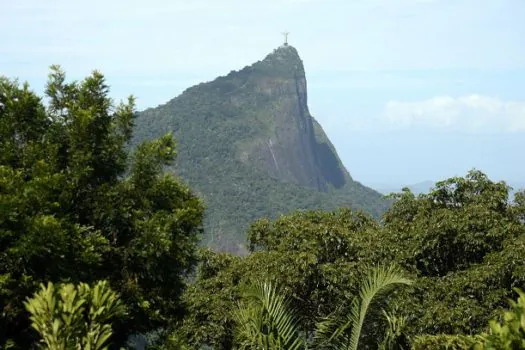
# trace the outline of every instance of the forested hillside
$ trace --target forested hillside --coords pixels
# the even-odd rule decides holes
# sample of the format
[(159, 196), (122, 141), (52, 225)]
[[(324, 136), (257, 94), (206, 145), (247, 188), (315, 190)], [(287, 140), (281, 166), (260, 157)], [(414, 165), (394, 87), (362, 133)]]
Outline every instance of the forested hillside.
[(210, 82), (192, 87), (164, 105), (139, 113), (136, 119), (135, 143), (159, 137), (167, 132), (172, 132), (177, 142), (178, 157), (175, 166), (169, 170), (184, 180), (201, 195), (207, 208), (205, 219), (205, 241), (208, 246), (224, 251), (246, 251), (241, 245), (246, 243), (245, 232), (250, 222), (262, 217), (274, 218), (298, 209), (333, 209), (345, 206), (363, 210), (379, 218), (389, 204), (380, 194), (353, 180), (341, 162), (336, 151), (318, 123), (309, 113), (307, 102), (307, 86), (303, 64), (295, 48), (291, 46), (281, 46), (261, 61)]

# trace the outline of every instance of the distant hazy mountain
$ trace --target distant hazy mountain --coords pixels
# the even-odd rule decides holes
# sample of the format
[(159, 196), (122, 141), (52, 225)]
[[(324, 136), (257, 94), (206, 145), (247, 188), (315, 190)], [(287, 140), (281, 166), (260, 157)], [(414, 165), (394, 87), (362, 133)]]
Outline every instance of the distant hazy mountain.
[(373, 188), (377, 191), (386, 195), (386, 194), (400, 192), (402, 188), (407, 187), (416, 194), (428, 192), (434, 185), (435, 182), (431, 181), (425, 181), (410, 185), (391, 184), (381, 183), (368, 183), (369, 186)]
[(205, 226), (207, 244), (215, 249), (234, 251), (242, 250), (248, 224), (261, 216), (272, 217), (298, 209), (332, 209), (344, 206), (359, 208), (377, 216), (387, 209), (388, 203), (381, 194), (354, 181), (341, 162), (335, 149), (319, 124), (310, 114), (307, 103), (307, 84), (303, 64), (295, 48), (291, 46), (281, 46), (262, 60), (240, 70), (190, 88), (164, 105), (145, 110), (137, 115), (135, 142), (155, 138), (172, 131), (178, 143), (178, 156), (176, 165), (171, 169), (203, 197), (208, 207)]

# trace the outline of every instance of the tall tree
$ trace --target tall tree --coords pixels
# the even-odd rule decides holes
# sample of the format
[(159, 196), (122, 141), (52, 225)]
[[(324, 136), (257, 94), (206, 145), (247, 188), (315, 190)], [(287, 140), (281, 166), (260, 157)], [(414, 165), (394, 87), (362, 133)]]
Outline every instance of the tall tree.
[(129, 321), (116, 322), (116, 337), (122, 339), (130, 332), (143, 331), (168, 324), (180, 315), (179, 297), (184, 285), (184, 275), (193, 267), (195, 251), (202, 224), (203, 206), (187, 187), (170, 175), (163, 175), (162, 168), (175, 158), (175, 143), (170, 135), (143, 144), (129, 157), (127, 149), (133, 128), (134, 98), (116, 106), (108, 96), (109, 89), (103, 76), (96, 71), (82, 81), (67, 83), (64, 71), (53, 65), (46, 90), (47, 105), (25, 85), (0, 77), (0, 311), (0, 343), (11, 337), (22, 347), (28, 339), (29, 323), (21, 302), (34, 292), (39, 283), (64, 281), (89, 283), (106, 278), (113, 289), (120, 294), (130, 313)]

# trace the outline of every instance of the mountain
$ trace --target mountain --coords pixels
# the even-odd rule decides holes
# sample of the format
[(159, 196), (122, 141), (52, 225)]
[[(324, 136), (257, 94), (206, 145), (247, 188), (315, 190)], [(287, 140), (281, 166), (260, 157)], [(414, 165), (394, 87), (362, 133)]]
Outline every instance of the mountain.
[(204, 200), (208, 207), (205, 222), (205, 244), (219, 250), (242, 252), (246, 229), (250, 222), (261, 217), (273, 217), (298, 209), (333, 209), (343, 206), (351, 206), (378, 216), (387, 208), (388, 203), (381, 194), (354, 181), (340, 160), (335, 149), (319, 124), (310, 114), (307, 103), (307, 83), (302, 61), (294, 47), (286, 45), (276, 49), (262, 60), (209, 82), (199, 84), (185, 90), (182, 94), (163, 105), (137, 113), (134, 144), (172, 132), (178, 143), (177, 162), (171, 170), (189, 184)]

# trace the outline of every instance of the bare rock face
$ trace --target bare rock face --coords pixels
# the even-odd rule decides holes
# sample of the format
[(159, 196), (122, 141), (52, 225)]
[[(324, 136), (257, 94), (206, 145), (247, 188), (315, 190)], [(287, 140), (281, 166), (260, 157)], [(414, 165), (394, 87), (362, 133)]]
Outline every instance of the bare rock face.
[(259, 101), (267, 101), (266, 107), (261, 109), (258, 117), (267, 127), (261, 131), (238, 151), (243, 161), (266, 171), (270, 176), (325, 192), (329, 187), (342, 188), (351, 178), (342, 165), (333, 147), (319, 125), (310, 114), (307, 103), (307, 84), (303, 64), (295, 48), (291, 46), (281, 46), (263, 60), (238, 72), (233, 72), (223, 79), (233, 78), (237, 75), (247, 75), (245, 84), (236, 92), (236, 96), (252, 95), (252, 98), (234, 98), (236, 106), (248, 110), (260, 109)]

